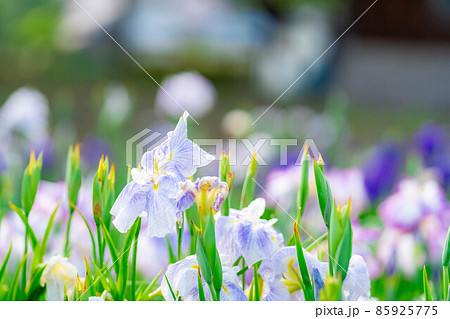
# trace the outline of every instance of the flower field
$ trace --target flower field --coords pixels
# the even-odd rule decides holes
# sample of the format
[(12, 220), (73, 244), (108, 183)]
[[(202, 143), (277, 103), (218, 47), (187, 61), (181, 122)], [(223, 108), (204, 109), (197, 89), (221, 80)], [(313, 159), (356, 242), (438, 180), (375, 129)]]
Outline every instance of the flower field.
[[(21, 317), (21, 310), (61, 316), (58, 306), (71, 316), (108, 309), (116, 317), (137, 313), (142, 305), (151, 305), (177, 315), (238, 316), (284, 316), (273, 303), (235, 303), (236, 308), (220, 312), (221, 303), (172, 303), (178, 301), (298, 301), (300, 316), (362, 316), (441, 315), (447, 304), (428, 302), (450, 301), (450, 45), (450, 7), (445, 0), (405, 1), (354, 0), (254, 1), (212, 0), (25, 0), (0, 2), (0, 299)], [(8, 301), (40, 301), (26, 307)], [(64, 301), (109, 301), (105, 303), (68, 303)], [(401, 305), (403, 301), (414, 302), (414, 306)]]

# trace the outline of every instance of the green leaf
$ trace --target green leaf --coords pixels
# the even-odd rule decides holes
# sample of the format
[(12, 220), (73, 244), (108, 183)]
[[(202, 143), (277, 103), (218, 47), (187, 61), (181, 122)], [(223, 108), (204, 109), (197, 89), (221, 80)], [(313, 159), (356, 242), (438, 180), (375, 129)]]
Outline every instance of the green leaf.
[(449, 266), (450, 262), (450, 228), (449, 226), (448, 230), (444, 246), (442, 256), (442, 266), (446, 267)]
[(75, 211), (79, 214), (87, 228), (90, 236), (93, 248), (93, 255), (94, 261), (97, 261), (96, 248), (96, 246), (94, 236), (89, 224), (83, 215), (74, 204), (71, 204)]
[(445, 266), (443, 268), (442, 282), (443, 298), (444, 301), (448, 299), (449, 281), (449, 277), (448, 268), (449, 267)]
[[(147, 300), (148, 295), (150, 294), (160, 277), (162, 273), (162, 271), (160, 271), (156, 277), (149, 283), (145, 289), (139, 292), (137, 298), (135, 299), (138, 301), (143, 300)], [(145, 286), (145, 282), (143, 282), (143, 287)], [(139, 291), (139, 289), (137, 290)]]
[[(321, 243), (328, 237), (328, 233), (325, 233), (318, 238), (316, 240), (311, 239), (311, 238), (312, 237), (308, 238), (312, 240), (309, 241), (308, 240), (308, 245), (306, 244), (306, 240), (304, 244), (307, 245), (304, 249), (310, 252)], [(311, 241), (313, 242), (311, 243), (309, 243)]]
[(202, 236), (197, 236), (196, 254), (199, 266), (203, 277), (208, 285), (208, 286), (212, 285), (212, 271), (204, 250), (203, 245), (200, 238)]
[(297, 221), (299, 224), (304, 211), (308, 194), (309, 176), (309, 158), (308, 147), (305, 142), (305, 150), (302, 157), (300, 173), (300, 179), (297, 197), (297, 204), (298, 214)]
[[(38, 255), (37, 263), (41, 263), (43, 262), (43, 258), (45, 254), (48, 240), (53, 224), (56, 213), (62, 201), (63, 200), (60, 200), (57, 205), (52, 214), (47, 225), (43, 238), (39, 247), (39, 254), (35, 254)], [(38, 265), (34, 264), (32, 268), (34, 268)]]
[(26, 262), (28, 255), (29, 254), (25, 254), (18, 266), (11, 282), (9, 288), (8, 297), (7, 299), (11, 301), (17, 300), (21, 300), (21, 298), (18, 298), (20, 292), (18, 291), (19, 285), (19, 277)]
[(430, 286), (427, 275), (427, 272), (425, 266), (423, 268), (423, 283), (424, 291), (425, 301), (432, 301), (431, 291)]
[(165, 273), (164, 275), (165, 279), (170, 291), (170, 292), (172, 296), (174, 301), (177, 301), (177, 298), (172, 288), (166, 275)]
[(0, 269), (0, 286), (4, 275), (6, 271), (7, 264), (9, 260), (11, 254), (12, 248), (12, 244), (11, 242), (9, 249), (7, 253)]
[(27, 218), (26, 216), (21, 209), (16, 206), (11, 202), (10, 201), (9, 205), (18, 215), (21, 219), (25, 226), (26, 227), (29, 239), (30, 239), (33, 250), (33, 252), (38, 244), (38, 241), (36, 236), (30, 225), (29, 226)]
[(336, 262), (335, 267), (335, 273), (340, 272), (342, 276), (342, 280), (344, 280), (346, 276), (348, 269), (351, 256), (352, 252), (352, 232), (351, 221), (348, 217), (346, 229), (344, 231), (337, 249), (335, 257), (334, 257)]
[(91, 260), (91, 263), (93, 267), (94, 278), (94, 282), (100, 281), (101, 284), (105, 290), (109, 290), (114, 300), (119, 301), (119, 300), (123, 300), (119, 293), (117, 286), (110, 272), (112, 266), (111, 266), (107, 268), (102, 272), (95, 263)]
[(244, 182), (242, 190), (240, 206), (240, 209), (246, 207), (250, 204), (254, 197), (255, 181), (257, 170), (257, 166), (256, 154), (254, 153), (250, 164), (247, 170), (246, 176)]
[(102, 220), (100, 220), (100, 223), (101, 227), (104, 237), (109, 249), (111, 257), (111, 261), (113, 264), (114, 269), (116, 276), (118, 276), (120, 269), (120, 264), (116, 261), (118, 261), (118, 257), (116, 248), (110, 234)]
[(298, 231), (297, 227), (297, 223), (294, 223), (295, 245), (296, 243), (297, 258), (304, 288), (304, 295), (306, 301), (315, 301), (314, 293), (305, 258), (304, 256), (303, 249)]
[(118, 292), (122, 298), (125, 296), (127, 285), (129, 269), (129, 260), (130, 250), (134, 240), (135, 234), (137, 230), (137, 222), (135, 222), (133, 226), (128, 233), (120, 256), (120, 269), (117, 282)]
[(234, 173), (235, 172), (231, 173), (230, 168), (230, 151), (227, 156), (223, 150), (220, 157), (219, 172), (219, 176), (220, 180), (227, 183), (229, 188), (229, 192), (227, 197), (224, 201), (221, 207), (221, 212), (222, 216), (228, 216), (230, 207), (232, 185), (234, 180)]
[(208, 215), (208, 219), (205, 227), (204, 232), (202, 235), (202, 241), (204, 250), (210, 266), (213, 271), (216, 264), (216, 260), (217, 252), (215, 238), (215, 225), (214, 218), (212, 213), (211, 211)]
[(140, 232), (141, 224), (141, 219), (139, 216), (136, 222), (137, 223), (136, 228), (133, 247), (132, 263), (131, 274), (131, 300), (135, 300), (136, 298), (136, 275), (137, 255), (138, 241)]
[(213, 285), (217, 296), (220, 297), (220, 293), (222, 289), (223, 277), (223, 273), (221, 261), (217, 250), (216, 249), (215, 265), (213, 269)]
[(171, 264), (176, 262), (177, 260), (175, 256), (174, 251), (170, 242), (170, 240), (168, 236), (166, 236), (166, 240), (168, 251), (169, 259), (169, 263)]
[(315, 177), (317, 193), (319, 204), (320, 209), (324, 220), (327, 227), (328, 228), (330, 224), (330, 218), (333, 205), (333, 198), (329, 184), (322, 170), (315, 160), (313, 160), (314, 173)]
[(201, 301), (206, 301), (203, 285), (201, 277), (200, 269), (198, 269), (198, 283), (199, 299)]
[(45, 292), (45, 288), (40, 285), (40, 279), (44, 270), (45, 270), (46, 265), (43, 265), (45, 266), (39, 268), (35, 273), (32, 278), (26, 296), (26, 300), (38, 300), (43, 293)]
[(258, 263), (255, 263), (253, 266), (254, 270), (254, 274), (253, 281), (254, 284), (253, 289), (254, 296), (253, 300), (256, 301), (260, 301), (260, 293), (259, 280), (258, 267)]

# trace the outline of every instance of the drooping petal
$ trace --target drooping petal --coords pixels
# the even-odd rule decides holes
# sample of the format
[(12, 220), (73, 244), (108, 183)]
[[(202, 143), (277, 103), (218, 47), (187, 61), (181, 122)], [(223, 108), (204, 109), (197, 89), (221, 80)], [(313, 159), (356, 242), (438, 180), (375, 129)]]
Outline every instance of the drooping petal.
[(261, 300), (264, 301), (289, 301), (290, 299), (290, 295), (289, 291), (285, 285), (279, 280), (275, 280), (269, 283), (264, 282), (263, 291)]
[(229, 255), (234, 258), (243, 256), (249, 267), (258, 261), (269, 257), (283, 245), (283, 238), (282, 234), (276, 231), (273, 225), (276, 221), (276, 219), (268, 221), (259, 217), (264, 213), (265, 205), (265, 199), (259, 198), (252, 202), (249, 206), (241, 210), (230, 209), (230, 215), (217, 218), (216, 229), (216, 237), (220, 253)]
[(347, 275), (343, 283), (343, 294), (344, 300), (349, 301), (357, 301), (361, 299), (364, 300), (370, 298), (370, 279), (368, 269), (366, 264), (363, 258), (359, 255), (353, 255), (350, 260), (350, 262), (348, 270)]
[(248, 299), (238, 282), (237, 272), (239, 268), (233, 267), (223, 266), (223, 282), (220, 299), (224, 301), (247, 301)]
[(118, 230), (123, 233), (127, 232), (133, 224), (137, 217), (139, 217), (145, 209), (147, 202), (147, 194), (153, 185), (140, 185), (135, 182), (131, 182), (125, 186), (125, 187), (119, 195), (110, 212), (115, 218), (113, 223)]
[[(184, 259), (169, 265), (165, 274), (174, 293), (177, 297), (181, 296), (182, 300), (198, 300), (198, 264), (195, 256), (189, 256)], [(164, 277), (161, 283), (161, 290), (163, 297), (167, 300), (174, 301), (173, 296)]]
[(164, 172), (163, 174), (159, 175), (156, 181), (155, 181), (157, 185), (159, 190), (165, 192), (169, 198), (175, 198), (178, 194), (180, 190), (180, 188), (179, 183), (185, 180), (185, 178), (178, 175), (174, 173), (168, 172)]
[(147, 205), (145, 209), (148, 217), (148, 227), (146, 233), (148, 236), (159, 237), (163, 237), (168, 234), (176, 232), (177, 212), (176, 203), (176, 199), (168, 197), (164, 191), (158, 189), (154, 189), (147, 193)]
[[(174, 293), (177, 297), (181, 296), (182, 300), (199, 300), (198, 283), (198, 270), (199, 268), (196, 256), (192, 255), (174, 264), (169, 265), (166, 274), (167, 278)], [(238, 284), (237, 269), (223, 265), (223, 283), (220, 298), (221, 301), (244, 301), (248, 300), (245, 294)], [(166, 300), (174, 300), (168, 285), (164, 278), (161, 284), (161, 292)], [(206, 300), (212, 300), (210, 289), (204, 280), (202, 279), (203, 290), (204, 290)]]
[(232, 214), (230, 209), (230, 216), (221, 216), (217, 214), (215, 226), (216, 243), (218, 251), (220, 255), (227, 255), (233, 264), (241, 255), (238, 244), (234, 239), (232, 235), (232, 231), (234, 224), (238, 221)]
[(251, 266), (255, 263), (265, 258), (269, 258), (280, 246), (283, 242), (283, 238), (281, 234), (276, 232), (272, 227), (267, 228), (259, 226), (255, 227), (249, 222), (236, 223), (236, 239), (240, 252), (249, 266)]

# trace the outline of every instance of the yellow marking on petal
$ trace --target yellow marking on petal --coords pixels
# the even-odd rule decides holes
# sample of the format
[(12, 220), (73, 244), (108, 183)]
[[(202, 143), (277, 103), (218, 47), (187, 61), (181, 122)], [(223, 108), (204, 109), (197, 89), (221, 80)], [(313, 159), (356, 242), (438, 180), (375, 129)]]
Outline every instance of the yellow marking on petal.
[(222, 287), (225, 293), (228, 294), (228, 290), (223, 284)]
[(294, 267), (294, 263), (296, 259), (293, 257), (288, 261), (287, 268), (287, 272), (282, 275), (283, 278), (281, 280), (285, 285), (288, 289), (290, 293), (293, 293), (303, 288), (303, 284), (298, 269)]
[(198, 270), (199, 268), (199, 266), (197, 265), (192, 265), (191, 268), (196, 269)]
[(158, 184), (154, 183), (153, 182), (153, 186), (154, 190), (157, 190), (159, 186)]

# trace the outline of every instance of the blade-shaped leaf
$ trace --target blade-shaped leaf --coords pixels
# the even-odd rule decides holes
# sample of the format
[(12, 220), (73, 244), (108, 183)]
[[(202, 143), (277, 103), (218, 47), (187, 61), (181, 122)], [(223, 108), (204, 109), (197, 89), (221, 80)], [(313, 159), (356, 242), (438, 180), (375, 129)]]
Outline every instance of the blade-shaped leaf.
[(308, 301), (315, 301), (314, 293), (305, 258), (304, 256), (303, 249), (297, 227), (297, 223), (294, 223), (295, 244), (296, 244), (297, 257), (299, 268), (303, 283), (305, 300)]
[(120, 268), (120, 263), (116, 262), (117, 260), (118, 262), (118, 257), (116, 248), (110, 234), (102, 220), (100, 220), (100, 223), (104, 237), (109, 249), (114, 269), (116, 276), (119, 274)]
[(432, 301), (431, 291), (430, 286), (428, 279), (427, 272), (425, 266), (423, 268), (423, 281), (424, 293), (425, 301)]
[(9, 205), (18, 215), (24, 224), (27, 229), (28, 236), (31, 242), (31, 244), (34, 252), (37, 244), (38, 246), (38, 241), (36, 236), (34, 232), (28, 223), (27, 218), (25, 214), (21, 209), (16, 206), (11, 202), (10, 201)]
[(9, 249), (7, 253), (0, 269), (0, 284), (1, 284), (3, 277), (6, 271), (7, 264), (9, 260), (11, 254), (12, 248), (12, 244), (11, 242)]

